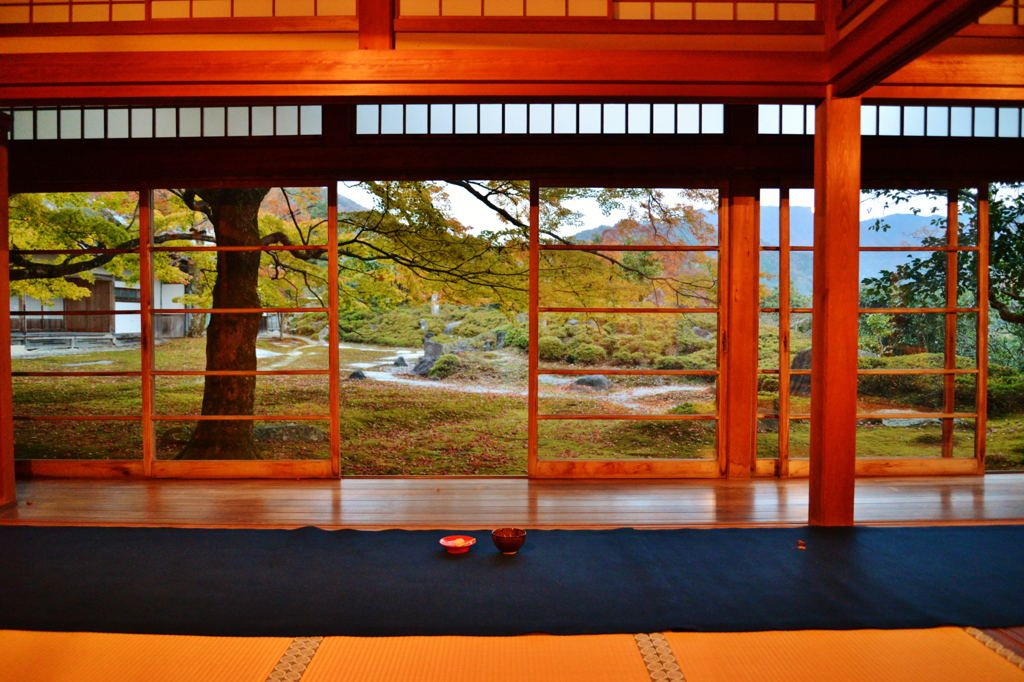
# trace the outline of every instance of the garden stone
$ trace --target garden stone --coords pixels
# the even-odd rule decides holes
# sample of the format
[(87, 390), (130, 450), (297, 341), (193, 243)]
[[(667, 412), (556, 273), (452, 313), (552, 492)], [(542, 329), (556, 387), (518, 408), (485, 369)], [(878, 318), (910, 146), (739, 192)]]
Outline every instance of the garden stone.
[(713, 333), (700, 327), (695, 326), (691, 330), (694, 335), (700, 338), (704, 339), (709, 340), (713, 338)]
[(378, 330), (380, 325), (370, 325), (369, 328), (371, 331), (375, 331)]
[(598, 324), (593, 320), (588, 320), (586, 323), (587, 327), (598, 328)]
[(495, 333), (496, 339), (496, 343), (495, 348), (498, 349), (505, 347), (506, 341), (506, 331), (498, 331)]
[(328, 337), (329, 333), (329, 325), (327, 325), (317, 334), (317, 338), (321, 341), (326, 341)]
[(417, 363), (411, 371), (413, 374), (421, 376), (427, 376), (441, 354), (433, 356), (423, 356)]
[(432, 332), (428, 331), (424, 336), (424, 341), (425, 341), (434, 337), (436, 335)]
[(424, 357), (438, 357), (444, 353), (444, 347), (440, 343), (424, 339)]
[(867, 350), (859, 349), (857, 354), (859, 358), (875, 358), (879, 357), (877, 354)]
[[(790, 391), (791, 395), (809, 396), (811, 392), (811, 388), (810, 375), (791, 375), (790, 380)], [(791, 364), (791, 369), (807, 370), (811, 368), (811, 348), (797, 353), (794, 357)]]
[(421, 319), (419, 322), (420, 327), (422, 331), (427, 332), (428, 332), (428, 324), (426, 320), (427, 319)]
[(572, 319), (568, 320), (566, 324), (571, 326), (575, 326), (579, 324), (578, 320)]
[(350, 374), (348, 378), (354, 380), (364, 380), (367, 378), (363, 371), (357, 370)]
[(484, 351), (488, 351), (488, 352), (492, 350), (492, 341), (486, 339), (483, 343), (484, 347)]
[(159, 439), (162, 444), (182, 445), (186, 444), (190, 441), (192, 434), (192, 427), (188, 426), (177, 426), (162, 433)]
[(582, 376), (574, 382), (574, 385), (603, 390), (611, 390), (611, 383), (604, 375), (588, 375), (586, 376)]
[(283, 442), (308, 443), (323, 442), (327, 440), (327, 436), (317, 428), (312, 426), (293, 423), (254, 426), (253, 432), (254, 440), (258, 442)]
[(446, 324), (445, 328), (443, 333), (446, 335), (450, 335), (455, 328), (461, 324), (461, 321), (457, 321)]
[(398, 356), (392, 366), (399, 367), (407, 367), (408, 364), (403, 356)]

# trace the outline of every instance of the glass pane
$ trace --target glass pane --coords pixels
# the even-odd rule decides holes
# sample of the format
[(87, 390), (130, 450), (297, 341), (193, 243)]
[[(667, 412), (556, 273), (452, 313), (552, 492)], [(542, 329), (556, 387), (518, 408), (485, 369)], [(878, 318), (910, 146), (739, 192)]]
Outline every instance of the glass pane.
[[(105, 112), (101, 109), (86, 109), (83, 113), (83, 137), (86, 139), (101, 139), (105, 137)], [(175, 129), (174, 135), (177, 134)]]
[(428, 105), (424, 104), (411, 104), (405, 106), (405, 130), (407, 134), (416, 134), (420, 135), (428, 133)]
[(772, 104), (760, 104), (758, 110), (758, 134), (780, 134), (780, 105)]
[(626, 104), (605, 104), (603, 108), (603, 133), (608, 134), (624, 134), (626, 131)]
[(945, 252), (886, 252), (864, 251), (860, 253), (860, 307), (865, 308), (925, 308), (946, 307), (944, 294), (947, 269), (947, 257)]
[[(126, 109), (109, 109), (107, 112), (107, 128), (106, 137), (111, 139), (118, 138), (129, 138), (129, 111)], [(182, 128), (182, 136), (186, 136), (184, 122)], [(42, 128), (36, 130), (41, 134)], [(198, 136), (198, 129), (194, 135)], [(39, 115), (45, 113), (40, 111)], [(36, 125), (39, 126), (39, 120)]]
[(790, 420), (789, 428), (790, 432), (789, 445), (789, 459), (809, 459), (810, 427), (809, 420)]
[(949, 107), (933, 107), (931, 106), (926, 108), (927, 124), (927, 136), (939, 136), (944, 137), (949, 135)]
[(13, 124), (12, 139), (17, 140), (29, 140), (34, 139), (34, 112), (31, 110), (14, 110), (13, 115), (14, 120)]
[(814, 188), (791, 188), (790, 193), (790, 243), (792, 247), (808, 247), (814, 245)]
[(906, 136), (923, 136), (925, 133), (925, 114), (924, 107), (914, 106), (905, 106), (903, 109), (904, 116), (903, 127), (903, 134)]
[(523, 134), (527, 133), (527, 104), (505, 104), (505, 115), (504, 132), (507, 134)]
[(677, 107), (677, 132), (681, 134), (696, 134), (700, 133), (700, 105), (696, 104), (679, 104)]
[[(179, 137), (199, 137), (201, 134), (201, 109), (197, 108), (182, 108), (178, 110), (179, 118)], [(110, 115), (113, 111), (108, 112), (108, 137), (110, 128)]]
[(656, 134), (671, 134), (675, 132), (675, 106), (671, 104), (653, 104), (653, 115), (654, 123), (653, 132)]
[(710, 459), (716, 458), (715, 435), (715, 422), (711, 420), (657, 420), (641, 421), (612, 420), (608, 421), (586, 420), (546, 420), (538, 423), (538, 458), (546, 460), (584, 459)]
[(380, 134), (402, 134), (404, 126), (403, 118), (404, 106), (400, 104), (386, 104), (380, 106)]
[[(859, 420), (857, 428), (856, 456), (860, 458), (939, 458), (943, 456), (943, 433), (941, 420), (924, 417), (919, 418), (902, 418)], [(973, 456), (973, 445), (968, 448), (963, 447), (973, 443), (973, 434), (955, 429), (953, 436), (953, 456)]]
[[(790, 370), (811, 370), (811, 365), (812, 313), (792, 313), (790, 317)], [(809, 383), (806, 384), (809, 390)], [(803, 381), (800, 385), (807, 382)]]
[(253, 136), (270, 136), (274, 135), (274, 107), (267, 106), (251, 107), (251, 130)]
[(227, 110), (228, 121), (227, 130), (228, 136), (248, 136), (249, 132), (249, 107), (229, 107)]
[(299, 112), (297, 106), (278, 106), (276, 109), (276, 134), (284, 136), (296, 136), (299, 132)]
[(579, 133), (584, 134), (597, 134), (601, 133), (602, 127), (602, 104), (578, 104), (579, 128)]
[[(36, 110), (36, 139), (43, 140), (57, 139), (58, 135), (58, 111), (51, 109), (42, 110)], [(122, 136), (127, 137), (127, 133)]]
[(158, 460), (227, 459), (297, 460), (330, 460), (329, 420), (306, 420), (294, 422), (270, 421), (214, 420), (209, 421), (159, 421), (155, 423), (156, 441), (156, 456)]
[[(862, 196), (861, 228), (860, 247), (892, 247), (897, 246), (920, 247), (941, 247), (947, 244), (946, 220), (948, 199), (945, 195), (915, 196), (914, 203), (918, 213), (911, 213), (910, 210), (899, 206), (887, 208), (881, 205), (881, 201)], [(904, 254), (892, 260), (893, 264), (903, 260)]]
[[(681, 246), (714, 247), (718, 241), (717, 192), (667, 188), (542, 188), (542, 227), (575, 244), (635, 246)], [(627, 260), (647, 257), (635, 251)], [(552, 239), (542, 236), (542, 242), (554, 243)], [(557, 202), (557, 210), (551, 205)]]
[(197, 377), (193, 376), (159, 376), (154, 378), (154, 413), (160, 415), (201, 415), (205, 389), (217, 393), (225, 393), (240, 390), (242, 386), (255, 387), (255, 402), (251, 414), (264, 415), (329, 415), (329, 377), (317, 375), (295, 376), (254, 376), (250, 377), (228, 376)]
[[(758, 355), (758, 369), (778, 369), (780, 362), (780, 327), (780, 313), (759, 313)], [(772, 375), (762, 375), (762, 378), (770, 379)], [(776, 393), (778, 384), (776, 379)], [(759, 387), (763, 384), (759, 380)]]
[(78, 109), (66, 109), (60, 111), (60, 135), (61, 139), (81, 139), (82, 135), (82, 110)]
[(90, 421), (82, 422), (64, 421), (22, 422), (15, 422), (14, 433), (14, 459), (51, 459), (66, 460), (77, 459), (100, 460), (142, 460), (142, 425), (136, 421)]
[(431, 134), (452, 134), (453, 130), (453, 123), (454, 109), (453, 105), (447, 104), (432, 104), (430, 107), (430, 114)]
[(790, 307), (795, 308), (810, 308), (813, 304), (813, 276), (814, 254), (808, 251), (790, 252)]
[(538, 413), (544, 415), (634, 414), (639, 415), (716, 415), (715, 383), (709, 383), (705, 377), (688, 376), (542, 375)]
[(999, 137), (1009, 137), (1014, 138), (1020, 136), (1020, 128), (1021, 110), (1016, 108), (999, 108)]
[[(327, 347), (316, 345), (309, 341), (296, 338), (276, 338), (274, 332), (267, 332), (255, 342), (256, 370), (328, 370)], [(159, 371), (207, 371), (206, 341), (204, 337), (184, 337), (179, 333), (157, 344), (154, 350), (155, 367)], [(190, 328), (185, 326), (198, 323), (200, 334), (205, 330), (205, 323), (212, 315), (199, 316), (183, 314), (155, 315), (154, 324), (158, 331)], [(193, 381), (201, 385), (202, 377), (192, 377)]]
[[(16, 377), (12, 378), (14, 416), (56, 416), (141, 415), (141, 380), (137, 377), (112, 377), (85, 376), (81, 377)], [(92, 365), (92, 371), (107, 371), (106, 366)], [(85, 369), (80, 367), (60, 371), (76, 371)], [(81, 356), (71, 358), (81, 360)]]
[(799, 135), (805, 134), (804, 117), (805, 110), (803, 105), (788, 105), (782, 105), (782, 124), (781, 128), (782, 134)]
[(554, 132), (557, 134), (576, 134), (576, 104), (554, 104)]
[(996, 109), (989, 107), (976, 107), (974, 114), (974, 137), (994, 137), (996, 125)]
[(944, 408), (944, 379), (943, 375), (925, 374), (863, 374), (858, 376), (858, 412), (864, 414), (910, 414), (926, 412), (942, 412)]
[(550, 134), (552, 131), (552, 117), (553, 113), (551, 104), (529, 104), (529, 132), (532, 134)]
[(503, 132), (502, 127), (502, 104), (479, 104), (480, 128), (479, 132), (482, 134), (500, 134)]
[(860, 366), (865, 369), (939, 369), (944, 366), (945, 338), (945, 313), (868, 313), (859, 315), (859, 334)]
[(203, 109), (203, 133), (205, 137), (221, 137), (225, 135), (225, 117), (226, 113), (224, 107), (208, 107)]
[(724, 133), (724, 105), (718, 104), (703, 104), (701, 107), (701, 133), (706, 134), (720, 134)]
[(760, 251), (760, 258), (759, 308), (777, 308), (781, 305), (779, 299), (780, 287), (779, 251)]
[(877, 125), (878, 107), (874, 105), (862, 105), (861, 110), (861, 135), (868, 136), (872, 136), (877, 134)]
[(542, 251), (540, 255), (539, 294), (541, 307), (605, 308), (691, 308), (716, 307), (718, 299), (718, 260), (716, 251), (682, 252), (640, 252)]
[(970, 107), (950, 107), (950, 135), (954, 137), (971, 137), (973, 128), (973, 109)]
[(628, 132), (631, 134), (649, 134), (651, 131), (651, 108), (650, 104), (634, 104), (632, 103), (628, 105)]
[(300, 118), (300, 135), (318, 135), (322, 134), (322, 107), (319, 105), (301, 106), (299, 114)]
[(455, 134), (477, 134), (478, 130), (477, 113), (477, 104), (457, 104), (455, 107)]
[(593, 314), (571, 313), (541, 313), (538, 346), (541, 368), (560, 369), (583, 365), (596, 368), (680, 370), (715, 370), (717, 366), (717, 317), (716, 313), (660, 314), (631, 314), (611, 313)]
[(878, 106), (878, 135), (897, 136), (901, 134), (901, 107), (897, 106)]
[[(780, 246), (780, 228), (779, 219), (780, 189), (762, 188), (760, 192), (760, 246)], [(765, 254), (760, 256), (764, 258)]]

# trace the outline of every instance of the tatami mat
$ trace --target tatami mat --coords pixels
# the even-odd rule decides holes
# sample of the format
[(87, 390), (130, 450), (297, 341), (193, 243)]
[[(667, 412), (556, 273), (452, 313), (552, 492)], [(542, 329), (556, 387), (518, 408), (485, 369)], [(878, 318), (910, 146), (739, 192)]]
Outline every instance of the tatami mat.
[(0, 679), (21, 682), (264, 682), (291, 643), (292, 638), (247, 638), (13, 631), (0, 631)]
[(530, 635), (515, 637), (416, 637), (374, 638), (326, 637), (302, 678), (302, 682), (337, 682), (341, 680), (357, 680), (361, 682), (465, 682), (485, 680), (489, 682), (565, 682), (579, 680), (590, 682), (650, 682), (651, 678), (633, 635), (563, 636)]
[(996, 654), (958, 627), (925, 630), (783, 631), (747, 633), (664, 633), (688, 682), (736, 682), (746, 680), (761, 682), (948, 682), (1024, 682), (1024, 672)]

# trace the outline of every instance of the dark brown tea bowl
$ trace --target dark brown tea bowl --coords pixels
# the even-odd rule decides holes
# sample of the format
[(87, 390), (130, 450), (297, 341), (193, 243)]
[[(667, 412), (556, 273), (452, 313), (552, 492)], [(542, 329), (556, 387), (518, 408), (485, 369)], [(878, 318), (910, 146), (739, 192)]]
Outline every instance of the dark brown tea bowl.
[(526, 531), (521, 529), (513, 528), (500, 528), (492, 531), (492, 538), (496, 547), (504, 554), (509, 555), (515, 554), (523, 545), (525, 541)]

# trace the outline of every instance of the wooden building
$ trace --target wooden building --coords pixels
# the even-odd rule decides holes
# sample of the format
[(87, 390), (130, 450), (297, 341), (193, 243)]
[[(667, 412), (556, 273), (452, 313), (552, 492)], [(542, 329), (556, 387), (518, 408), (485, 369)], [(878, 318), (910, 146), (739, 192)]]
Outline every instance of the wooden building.
[[(994, 0), (758, 0), (744, 1), (609, 0), (2, 0), (0, 9), (0, 122), (0, 192), (139, 190), (142, 197), (143, 329), (143, 460), (134, 462), (22, 462), (24, 474), (165, 477), (337, 477), (337, 439), (330, 462), (197, 462), (153, 461), (152, 348), (154, 307), (145, 270), (155, 247), (146, 239), (152, 191), (162, 187), (327, 186), (333, 231), (337, 229), (337, 181), (358, 179), (507, 178), (534, 182), (533, 258), (538, 252), (536, 188), (543, 186), (666, 186), (716, 188), (720, 191), (722, 292), (719, 308), (719, 389), (717, 458), (705, 461), (555, 462), (537, 457), (537, 357), (531, 356), (530, 478), (810, 477), (810, 524), (852, 525), (855, 475), (983, 475), (985, 450), (981, 436), (971, 457), (905, 461), (855, 459), (857, 362), (859, 191), (866, 188), (986, 188), (990, 182), (1024, 181), (1021, 103), (1024, 99), (1024, 18), (1019, 2)], [(758, 201), (761, 187), (782, 188), (781, 222), (786, 223), (788, 188), (815, 188), (814, 310), (810, 460), (757, 458)], [(15, 502), (10, 357), (0, 342), (0, 480), (3, 505)], [(978, 375), (977, 402), (962, 414), (951, 404), (942, 419), (975, 418), (977, 434), (985, 434), (985, 334), (980, 333), (976, 368), (939, 370), (951, 385), (958, 371)], [(0, 301), (8, 296), (7, 193), (0, 200)], [(955, 292), (938, 314), (977, 314), (979, 330), (987, 328), (985, 296), (970, 310), (958, 309)], [(945, 247), (952, 261), (966, 248), (987, 255), (984, 199), (977, 245)], [(600, 122), (592, 135), (584, 123), (584, 108)], [(0, 340), (10, 334), (10, 317), (0, 318)], [(981, 268), (977, 288), (986, 292), (987, 269)], [(543, 312), (534, 281), (532, 310)], [(337, 353), (328, 374), (337, 385)], [(337, 394), (332, 393), (332, 417), (336, 432)], [(777, 372), (789, 381), (787, 361)], [(334, 298), (324, 312), (337, 315)]]

